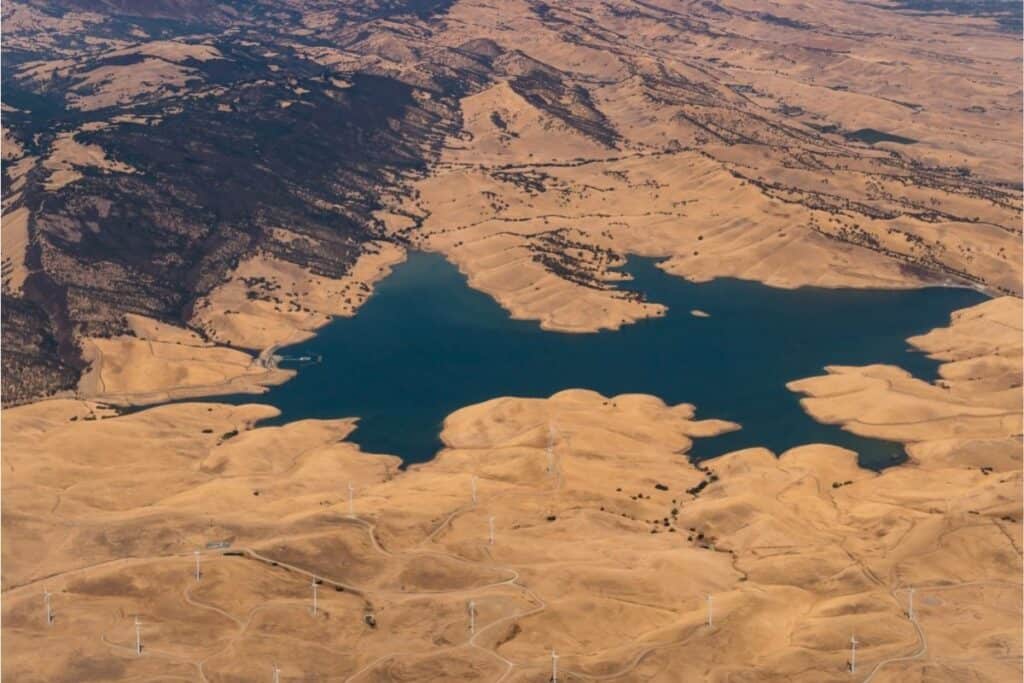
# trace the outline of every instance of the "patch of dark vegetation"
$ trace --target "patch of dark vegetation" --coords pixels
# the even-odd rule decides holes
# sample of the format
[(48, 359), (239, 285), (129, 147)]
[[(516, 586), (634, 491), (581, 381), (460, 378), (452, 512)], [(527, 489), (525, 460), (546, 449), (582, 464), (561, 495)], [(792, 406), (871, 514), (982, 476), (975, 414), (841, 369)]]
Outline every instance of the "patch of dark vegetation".
[(704, 474), (704, 479), (694, 486), (685, 491), (696, 499), (705, 488), (719, 479), (718, 475), (709, 467), (696, 462), (695, 467)]
[(76, 388), (81, 367), (81, 359), (75, 354), (62, 355), (56, 330), (51, 319), (43, 308), (32, 301), (4, 294), (0, 303), (2, 314), (0, 329), (3, 353), (2, 398), (4, 405), (12, 405)]
[(494, 646), (497, 648), (510, 642), (523, 631), (519, 623), (513, 623), (512, 627), (507, 629), (505, 633), (499, 637)]
[[(128, 19), (151, 34), (163, 35), (163, 31), (173, 34), (191, 31), (210, 30), (211, 26), (228, 26), (232, 24), (252, 22), (298, 20), (300, 15), (279, 3), (262, 0), (229, 0), (222, 2), (211, 0), (137, 0), (130, 2), (122, 0), (61, 0), (52, 4), (56, 7), (98, 13), (118, 19)], [(332, 7), (340, 23), (405, 15), (412, 15), (423, 18), (446, 11), (453, 4), (453, 0), (369, 0), (365, 2), (338, 3)]]
[(876, 8), (923, 14), (940, 14), (987, 18), (992, 20), (1003, 31), (1020, 34), (1024, 27), (1024, 5), (1017, 0), (893, 0), (888, 4), (872, 4)]
[(708, 480), (703, 480), (696, 485), (687, 489), (687, 493), (695, 497), (700, 494), (700, 493), (708, 484)]
[(579, 132), (609, 148), (615, 149), (620, 138), (619, 134), (605, 116), (595, 105), (588, 91), (581, 86), (573, 84), (556, 69), (536, 61), (519, 52), (507, 54), (502, 66), (512, 77), (509, 81), (510, 87), (532, 105), (554, 117)]
[[(558, 229), (536, 235), (527, 246), (533, 260), (543, 265), (546, 270), (566, 280), (590, 289), (607, 290), (612, 288), (602, 279), (602, 268), (614, 258), (613, 252), (595, 245), (572, 239), (568, 229)], [(624, 298), (639, 300), (643, 298), (641, 293), (632, 291), (623, 291), (618, 294)]]
[(811, 122), (805, 122), (805, 125), (823, 134), (830, 134), (837, 133), (841, 130), (839, 126), (835, 124), (818, 124)]
[[(370, 71), (335, 74), (300, 51), (233, 34), (213, 41), (224, 58), (184, 62), (197, 76), (178, 92), (147, 100), (145, 91), (123, 107), (150, 125), (122, 124), (83, 132), (81, 123), (110, 120), (122, 110), (121, 104), (94, 111), (74, 110), (64, 102), (73, 78), (65, 74), (44, 81), (18, 81), (15, 72), (4, 69), (4, 103), (19, 109), (4, 113), (5, 126), (30, 154), (45, 155), (60, 131), (78, 130), (77, 141), (100, 146), (109, 158), (133, 168), (132, 173), (107, 173), (84, 167), (82, 179), (55, 190), (45, 188), (48, 172), (29, 172), (19, 202), (30, 210), (28, 268), (33, 272), (22, 291), (4, 294), (4, 405), (74, 388), (84, 367), (76, 341), (83, 336), (130, 334), (124, 315), (133, 312), (178, 325), (193, 322), (197, 301), (224, 280), (242, 259), (257, 251), (303, 267), (316, 275), (337, 278), (346, 274), (368, 241), (381, 238), (381, 224), (375, 216), (385, 193), (395, 194), (408, 178), (420, 174), (458, 124), (457, 99), (487, 78), (487, 65), (459, 56), (434, 65), (430, 76), (409, 82)], [(446, 9), (448, 2), (381, 2), (363, 9), (337, 8), (339, 20), (399, 13), (427, 14)], [(138, 54), (100, 56), (75, 68), (86, 70), (138, 63)], [(257, 5), (233, 10), (232, 25), (242, 26), (274, 13)], [(155, 13), (164, 30), (175, 31), (148, 2), (129, 13)], [(193, 19), (189, 3), (167, 10)], [(100, 12), (110, 9), (103, 0), (95, 0)], [(207, 88), (202, 97), (193, 96), (192, 88)], [(126, 33), (139, 27), (135, 20), (125, 25)], [(5, 202), (11, 184), (5, 174)], [(207, 339), (210, 330), (196, 328)]]
[(810, 30), (815, 27), (811, 24), (797, 20), (768, 13), (761, 13), (757, 16), (761, 21), (778, 26), (802, 30)]
[(917, 140), (885, 132), (870, 128), (864, 128), (842, 134), (848, 140), (853, 141), (864, 142), (868, 144), (874, 144), (880, 142), (887, 142), (905, 145), (917, 143)]
[(499, 112), (493, 111), (495, 112), (491, 112), (490, 118), (494, 126), (506, 133), (508, 129), (508, 125)]

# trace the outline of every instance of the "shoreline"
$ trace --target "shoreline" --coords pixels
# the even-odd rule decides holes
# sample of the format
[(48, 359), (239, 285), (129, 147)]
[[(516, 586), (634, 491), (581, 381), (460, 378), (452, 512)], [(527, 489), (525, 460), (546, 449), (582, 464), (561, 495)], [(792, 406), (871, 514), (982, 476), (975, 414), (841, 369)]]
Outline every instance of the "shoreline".
[[(523, 326), (541, 348), (562, 344), (558, 337), (539, 332), (534, 324), (512, 324), (507, 312), (467, 286), (465, 276), (439, 255), (426, 252), (409, 256), (419, 259), (397, 278), (386, 299), (363, 320), (338, 321), (339, 325), (302, 352), (315, 352), (331, 358), (325, 379), (337, 379), (358, 371), (352, 364), (367, 368), (378, 355), (373, 349), (388, 349), (384, 356), (399, 365), (412, 361), (392, 354), (403, 347), (383, 321), (400, 318), (406, 306), (423, 306), (422, 325), (414, 326), (422, 335), (422, 353), (443, 361), (444, 338), (459, 333), (473, 349), (491, 343), (471, 332), (478, 329), (492, 330), (498, 322), (513, 331)], [(802, 444), (837, 444), (860, 453), (866, 467), (877, 470), (902, 462), (904, 450), (895, 438), (869, 437), (851, 430), (821, 429), (786, 389), (780, 378), (812, 377), (836, 360), (830, 357), (828, 333), (815, 344), (815, 363), (794, 362), (792, 372), (768, 374), (772, 395), (779, 399), (770, 406), (762, 401), (747, 403), (742, 409), (723, 402), (722, 392), (711, 388), (705, 377), (688, 395), (671, 390), (663, 381), (639, 386), (608, 377), (614, 383), (605, 386), (606, 392), (641, 391), (671, 402), (690, 399), (702, 405), (713, 405), (716, 412), (745, 425), (744, 433), (703, 445), (693, 454), (697, 460), (761, 444), (777, 452)], [(325, 384), (321, 401), (319, 369), (304, 377), (299, 384), (262, 400), (278, 405), (286, 414), (273, 422), (278, 425), (300, 418), (328, 418), (355, 415), (394, 415), (364, 422), (355, 439), (366, 451), (398, 454), (409, 464), (431, 459), (440, 448), (433, 425), (445, 416), (429, 409), (409, 412), (400, 395), (364, 396), (357, 387), (332, 395)], [(709, 328), (688, 325), (689, 315), (662, 324), (669, 326), (651, 328), (652, 334), (674, 330), (671, 334), (695, 334), (708, 340), (707, 334), (720, 334), (722, 324), (748, 318), (744, 301), (748, 295), (755, 301), (764, 295), (764, 312), (753, 325), (777, 319), (776, 313), (788, 320), (791, 307), (799, 315), (804, 299), (792, 300), (789, 292), (736, 280), (737, 285), (707, 283), (710, 288), (692, 287), (656, 267), (653, 261), (645, 259), (630, 271), (638, 283), (667, 299), (674, 307), (697, 292), (708, 292), (692, 302), (706, 304), (725, 315)], [(898, 294), (894, 300), (885, 295), (853, 296), (838, 301), (847, 301), (858, 316), (880, 309), (887, 302), (893, 302), (882, 319), (906, 319), (899, 306), (914, 305), (907, 302), (935, 301), (935, 305), (922, 307), (932, 313), (912, 317), (919, 322), (894, 328), (903, 332), (898, 338), (891, 333), (881, 348), (887, 355), (869, 357), (861, 353), (857, 362), (869, 363), (872, 360), (900, 364), (910, 355), (921, 360), (907, 360), (917, 376), (931, 380), (938, 363), (925, 360), (919, 349), (907, 345), (906, 338), (948, 322), (950, 314), (960, 305), (955, 302), (982, 298), (972, 295)], [(577, 348), (588, 359), (568, 374), (522, 386), (499, 369), (493, 370), (493, 379), (484, 379), (469, 392), (473, 397), (443, 403), (448, 411), (488, 396), (545, 396), (570, 387), (599, 387), (603, 373), (593, 373), (594, 359), (587, 353), (590, 343)], [(462, 331), (443, 325), (436, 330), (430, 321), (444, 318), (451, 307), (475, 312), (472, 320), (464, 320), (470, 326)], [(363, 383), (384, 382), (383, 386), (391, 386), (391, 374), (386, 364), (359, 375)], [(806, 305), (817, 312), (832, 305), (831, 287), (806, 300)], [(476, 367), (479, 378), (492, 378), (492, 368), (489, 363)], [(779, 423), (787, 425), (783, 433), (762, 416), (777, 416)], [(262, 353), (268, 364), (280, 347), (270, 347)], [(607, 352), (616, 348), (615, 335), (608, 335), (610, 344), (601, 346)], [(825, 331), (840, 320), (819, 320)], [(230, 403), (247, 402), (246, 396), (232, 396)], [(636, 357), (637, 371), (643, 374), (643, 358)], [(692, 353), (704, 353), (695, 338)], [(494, 339), (496, 349), (504, 348), (499, 339)], [(347, 345), (346, 339), (364, 341)], [(773, 345), (777, 342), (766, 338), (763, 343)], [(766, 440), (754, 440), (759, 432)]]
[[(298, 370), (280, 370), (274, 358), (278, 350), (312, 339), (339, 317), (351, 317), (347, 315), (332, 315), (311, 329), (294, 330), (290, 337), (275, 342), (257, 351), (224, 344), (214, 344), (213, 348), (232, 349), (250, 355), (250, 366), (264, 369), (265, 376), (237, 376), (216, 385), (173, 385), (153, 391), (83, 393), (79, 390), (66, 392), (28, 402), (12, 404), (4, 408), (28, 405), (40, 402), (70, 398), (108, 402), (114, 405), (141, 407), (194, 398), (207, 398), (238, 394), (260, 395), (294, 377)], [(360, 306), (376, 293), (373, 285), (389, 277), (393, 267), (402, 263), (413, 253), (420, 251), (439, 255), (454, 265), (465, 278), (468, 286), (494, 299), (512, 320), (537, 321), (541, 329), (554, 334), (597, 334), (617, 331), (623, 326), (668, 315), (669, 305), (659, 302), (644, 302), (650, 306), (657, 306), (661, 312), (656, 315), (644, 315), (624, 322), (612, 328), (598, 328), (586, 325), (569, 328), (538, 319), (534, 316), (518, 314), (486, 288), (474, 282), (460, 263), (451, 261), (443, 251), (423, 247), (412, 249), (398, 245), (401, 258), (384, 262), (385, 273), (378, 278), (359, 281), (371, 288), (368, 296), (360, 302)], [(868, 287), (819, 285), (809, 284), (790, 287), (767, 283), (755, 278), (724, 276), (695, 280), (663, 268), (672, 258), (627, 252), (623, 257), (624, 261), (612, 272), (620, 272), (632, 257), (649, 259), (668, 277), (679, 278), (696, 285), (708, 284), (717, 280), (735, 280), (752, 283), (782, 291), (797, 291), (804, 289), (867, 291), (903, 291), (931, 289), (958, 289), (977, 292), (992, 301), (995, 297), (992, 293), (977, 285), (943, 281), (909, 283), (904, 287), (895, 287), (889, 282)], [(358, 307), (351, 314), (358, 315)], [(627, 289), (614, 291), (637, 291)]]

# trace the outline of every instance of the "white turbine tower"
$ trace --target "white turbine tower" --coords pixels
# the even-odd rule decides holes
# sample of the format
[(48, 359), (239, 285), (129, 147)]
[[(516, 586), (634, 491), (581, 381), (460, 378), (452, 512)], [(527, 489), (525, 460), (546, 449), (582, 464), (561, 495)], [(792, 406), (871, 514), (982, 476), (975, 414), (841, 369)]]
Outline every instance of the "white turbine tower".
[(713, 596), (709, 593), (706, 600), (707, 606), (707, 613), (706, 624), (709, 628), (713, 626)]
[(915, 621), (916, 617), (914, 610), (914, 595), (915, 589), (912, 587), (908, 589), (908, 618), (913, 622)]
[(477, 502), (477, 478), (475, 474), (471, 478), (471, 496), (474, 506)]
[(200, 563), (200, 551), (195, 549), (194, 553), (195, 563), (195, 579), (197, 582), (200, 581), (201, 574)]
[(317, 609), (318, 605), (317, 601), (318, 595), (318, 588), (317, 579), (314, 577), (311, 582), (312, 592), (312, 614), (315, 616), (317, 613)]
[(352, 482), (348, 482), (348, 506), (349, 510), (348, 515), (351, 519), (355, 517), (354, 508), (354, 486)]
[(468, 604), (469, 628), (471, 635), (475, 634), (475, 615), (476, 613), (475, 602), (471, 599)]
[(493, 546), (495, 539), (495, 516), (490, 516), (488, 521), (489, 525), (489, 544)]
[(272, 670), (273, 672), (273, 683), (280, 683), (280, 671), (279, 667), (275, 663)]
[(136, 652), (137, 656), (141, 656), (142, 652), (141, 629), (141, 623), (137, 615), (134, 620), (135, 631), (136, 635)]
[(558, 669), (558, 660), (559, 656), (553, 648), (551, 652), (552, 669), (551, 680), (553, 683), (557, 683)]
[(850, 641), (851, 645), (850, 666), (850, 672), (855, 674), (856, 670), (856, 650), (858, 642), (855, 637), (855, 635), (851, 635), (851, 639)]
[(45, 615), (47, 626), (52, 625), (53, 621), (52, 611), (51, 606), (51, 594), (48, 590), (44, 588), (44, 597)]

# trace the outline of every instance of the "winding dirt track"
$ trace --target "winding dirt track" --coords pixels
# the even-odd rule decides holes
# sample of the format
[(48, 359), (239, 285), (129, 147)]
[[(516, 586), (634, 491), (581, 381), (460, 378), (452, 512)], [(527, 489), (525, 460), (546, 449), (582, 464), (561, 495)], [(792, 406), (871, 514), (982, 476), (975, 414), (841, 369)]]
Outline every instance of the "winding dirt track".
[[(917, 619), (910, 619), (919, 637), (918, 649), (912, 654), (889, 658), (878, 662), (867, 677), (863, 679), (863, 683), (870, 683), (882, 668), (890, 664), (906, 661), (912, 661), (923, 657), (928, 651), (927, 637), (924, 630)], [(996, 581), (973, 581), (961, 583), (930, 587), (914, 587), (915, 592), (919, 594), (977, 586), (988, 585), (1003, 586), (1013, 588), (1018, 586)], [(897, 590), (892, 590), (894, 597)]]
[[(489, 647), (481, 641), (505, 625), (543, 612), (550, 604), (523, 582), (517, 568), (490, 560), (483, 565), (506, 575), (503, 579), (479, 586), (441, 590), (378, 590), (346, 582), (273, 557), (251, 547), (241, 547), (228, 552), (248, 560), (287, 570), (293, 574), (343, 590), (361, 599), (370, 607), (374, 596), (400, 597), (444, 595), (474, 597), (505, 588), (518, 592), (531, 605), (481, 625), (463, 641), (431, 652), (453, 651), (469, 647), (486, 654), (500, 664), (501, 672), (494, 680), (498, 682), (505, 680), (518, 668), (538, 666), (536, 661), (526, 662), (512, 660), (499, 652), (501, 641)], [(233, 648), (246, 635), (255, 615), (273, 606), (286, 606), (308, 611), (307, 601), (292, 598), (272, 599), (254, 607), (242, 618), (191, 596), (197, 584), (189, 583), (181, 593), (186, 604), (216, 614), (234, 625), (238, 631), (221, 647), (197, 660), (146, 646), (142, 656), (154, 656), (194, 667), (200, 680), (209, 681), (204, 667), (208, 661)], [(468, 502), (452, 510), (420, 541), (407, 549), (394, 552), (384, 547), (378, 539), (376, 523), (357, 517), (344, 517), (341, 523), (362, 526), (374, 551), (386, 558), (434, 556), (465, 564), (465, 558), (438, 548), (435, 543), (461, 515), (477, 510), (478, 502)], [(723, 614), (723, 621), (711, 630), (702, 628), (684, 629), (681, 637), (646, 643), (639, 647), (618, 670), (601, 674), (592, 674), (567, 668), (561, 669), (567, 678), (595, 681), (609, 681), (628, 675), (650, 654), (662, 649), (685, 644), (701, 634), (717, 631), (730, 620)], [(97, 569), (123, 568), (155, 562), (188, 559), (193, 553), (187, 552), (153, 557), (120, 558), (56, 573), (13, 586), (4, 591), (5, 597), (36, 590), (47, 581), (81, 575)], [(922, 658), (928, 653), (927, 635), (918, 620), (910, 620), (918, 636), (914, 652), (878, 661), (862, 681), (872, 681), (886, 666)], [(396, 650), (375, 658), (343, 679), (347, 682), (357, 681), (386, 663), (400, 657), (422, 655), (421, 651)], [(553, 446), (549, 485), (532, 495), (554, 496), (565, 486), (562, 462), (557, 447)], [(876, 574), (859, 562), (847, 551), (852, 560), (872, 581), (886, 588), (897, 603), (901, 603), (897, 594), (905, 589)], [(983, 585), (1014, 586), (996, 581), (976, 581), (967, 583), (915, 587), (919, 594)], [(110, 639), (107, 631), (124, 623), (110, 623), (98, 636), (109, 648), (134, 655), (134, 643), (120, 643)], [(810, 476), (819, 491), (824, 487), (816, 478), (806, 473), (776, 495), (780, 503), (789, 488), (798, 486)], [(335, 656), (350, 655), (318, 643), (313, 646)], [(490, 496), (489, 501), (523, 493), (507, 491)], [(215, 561), (231, 561), (221, 551)], [(180, 676), (166, 676), (165, 680), (191, 680)], [(490, 558), (489, 546), (483, 547)]]

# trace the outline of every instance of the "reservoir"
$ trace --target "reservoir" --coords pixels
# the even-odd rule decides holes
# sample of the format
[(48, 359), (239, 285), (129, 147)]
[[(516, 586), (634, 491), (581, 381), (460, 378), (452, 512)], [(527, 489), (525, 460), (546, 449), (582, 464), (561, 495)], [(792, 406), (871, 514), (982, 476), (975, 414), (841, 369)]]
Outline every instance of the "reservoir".
[[(696, 439), (691, 457), (705, 459), (750, 446), (764, 446), (777, 453), (807, 443), (830, 443), (857, 451), (862, 465), (877, 469), (906, 459), (901, 445), (859, 437), (810, 419), (785, 383), (823, 373), (824, 365), (894, 364), (925, 380), (935, 380), (938, 363), (911, 349), (905, 338), (948, 324), (950, 312), (981, 302), (986, 297), (972, 290), (936, 287), (913, 290), (869, 290), (806, 288), (783, 290), (729, 278), (698, 285), (660, 271), (652, 259), (631, 257), (624, 269), (634, 279), (625, 286), (669, 307), (666, 317), (644, 320), (614, 332), (571, 334), (542, 331), (537, 322), (513, 320), (491, 297), (470, 288), (461, 272), (439, 255), (412, 252), (352, 318), (336, 318), (309, 341), (280, 351), (284, 356), (318, 358), (317, 364), (297, 363), (298, 376), (260, 396), (233, 396), (229, 401), (269, 403), (283, 412), (272, 424), (308, 418), (359, 417), (359, 426), (350, 438), (365, 451), (398, 455), (408, 464), (430, 460), (441, 447), (439, 433), (444, 417), (462, 407), (500, 396), (545, 397), (567, 388), (589, 388), (608, 396), (624, 393), (654, 394), (670, 404), (695, 403), (698, 418), (721, 418), (742, 424), (742, 430), (708, 439)], [(708, 313), (708, 318), (691, 315), (691, 309)]]

